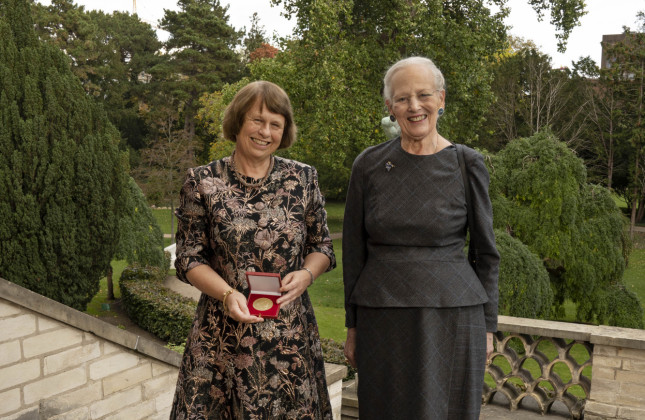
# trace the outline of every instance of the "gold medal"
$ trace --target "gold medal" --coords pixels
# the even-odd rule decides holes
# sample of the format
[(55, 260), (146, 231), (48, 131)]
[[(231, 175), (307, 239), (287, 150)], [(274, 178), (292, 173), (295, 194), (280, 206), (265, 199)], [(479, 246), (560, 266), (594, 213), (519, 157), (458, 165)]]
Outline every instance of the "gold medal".
[(265, 298), (259, 298), (254, 301), (253, 304), (254, 309), (261, 311), (265, 311), (269, 309), (273, 306), (273, 303), (271, 299)]

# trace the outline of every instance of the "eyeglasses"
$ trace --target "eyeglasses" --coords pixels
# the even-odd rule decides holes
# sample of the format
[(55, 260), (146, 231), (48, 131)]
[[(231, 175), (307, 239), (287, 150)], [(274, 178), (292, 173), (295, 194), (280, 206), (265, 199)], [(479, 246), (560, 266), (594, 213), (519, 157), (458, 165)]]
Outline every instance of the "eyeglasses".
[(272, 132), (276, 132), (283, 131), (284, 129), (283, 125), (278, 122), (274, 121), (267, 121), (262, 118), (258, 117), (246, 117), (246, 120), (250, 122), (256, 129), (264, 128), (269, 123), (269, 127)]
[(420, 103), (429, 103), (436, 92), (441, 92), (440, 88), (435, 90), (430, 92), (426, 91), (421, 92), (411, 96), (394, 96), (393, 101), (394, 105), (410, 105), (413, 98), (416, 98), (416, 101)]

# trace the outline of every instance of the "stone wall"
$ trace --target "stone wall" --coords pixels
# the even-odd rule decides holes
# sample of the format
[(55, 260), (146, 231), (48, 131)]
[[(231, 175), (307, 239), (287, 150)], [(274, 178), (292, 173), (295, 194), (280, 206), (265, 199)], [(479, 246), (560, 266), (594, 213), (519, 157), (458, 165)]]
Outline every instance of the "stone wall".
[(590, 339), (594, 345), (591, 393), (585, 407), (585, 420), (612, 419), (627, 419), (640, 420), (645, 419), (645, 331), (611, 327), (598, 327), (599, 331)]
[[(155, 343), (63, 305), (0, 278), (0, 419), (11, 420), (62, 419), (128, 419), (167, 419), (172, 401), (181, 355)], [(342, 379), (346, 373), (345, 366), (325, 365), (335, 419), (340, 419)]]

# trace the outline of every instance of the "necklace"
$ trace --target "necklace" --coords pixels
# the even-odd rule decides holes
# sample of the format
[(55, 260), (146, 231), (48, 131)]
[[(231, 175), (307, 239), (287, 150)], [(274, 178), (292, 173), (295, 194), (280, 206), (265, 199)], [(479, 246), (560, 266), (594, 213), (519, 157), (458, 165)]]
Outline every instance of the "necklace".
[(270, 163), (268, 170), (264, 177), (255, 183), (251, 183), (245, 180), (245, 176), (240, 173), (237, 169), (235, 162), (235, 149), (231, 156), (230, 161), (230, 165), (233, 172), (235, 176), (240, 183), (246, 187), (251, 188), (259, 188), (265, 183), (269, 176), (273, 168), (274, 164), (274, 158), (275, 157), (271, 156)]

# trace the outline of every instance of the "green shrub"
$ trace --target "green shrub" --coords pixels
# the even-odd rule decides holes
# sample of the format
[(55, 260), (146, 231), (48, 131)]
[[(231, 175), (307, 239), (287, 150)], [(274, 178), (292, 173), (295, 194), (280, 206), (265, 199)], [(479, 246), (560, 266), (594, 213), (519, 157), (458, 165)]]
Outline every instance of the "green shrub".
[(188, 335), (193, 321), (197, 303), (193, 300), (172, 291), (162, 286), (166, 271), (155, 267), (145, 267), (131, 266), (124, 269), (120, 279), (120, 287), (123, 304), (130, 319), (142, 328), (154, 334), (161, 339), (173, 343), (182, 343)]
[(548, 273), (541, 260), (524, 244), (501, 230), (495, 230), (496, 244), (501, 257), (499, 272), (499, 313), (503, 315), (537, 319), (543, 319), (549, 317), (553, 301), (553, 292), (551, 288)]
[(183, 354), (185, 351), (186, 344), (187, 340), (186, 339), (182, 342), (177, 344), (169, 343), (165, 346), (165, 347), (178, 353)]
[(115, 259), (124, 259), (130, 264), (136, 263), (149, 266), (163, 267), (169, 264), (164, 257), (164, 243), (163, 234), (153, 213), (147, 204), (145, 196), (132, 177), (128, 177), (128, 191), (122, 204), (125, 209), (124, 214), (119, 221), (120, 235), (117, 251), (115, 255)]
[(357, 370), (350, 365), (347, 361), (344, 354), (344, 344), (336, 342), (332, 339), (325, 338), (321, 338), (321, 344), (323, 352), (323, 357), (325, 362), (340, 365), (345, 365), (347, 368), (347, 376), (342, 380), (349, 380), (354, 378)]
[(584, 163), (565, 143), (560, 141), (550, 131), (541, 131), (528, 138), (515, 139), (488, 161), (491, 174), (490, 192), (494, 216), (494, 226), (512, 234), (540, 258), (548, 272), (554, 296), (554, 306), (559, 313), (563, 312), (565, 300), (576, 304), (576, 321), (594, 322), (606, 305), (606, 291), (611, 284), (620, 283), (625, 267), (625, 259), (628, 252), (624, 229), (624, 219), (608, 189), (588, 182)]
[[(134, 280), (140, 280), (153, 281), (159, 283), (163, 282), (167, 274), (168, 270), (156, 267), (146, 266), (141, 266), (137, 264), (133, 264), (126, 267), (122, 272), (120, 277), (121, 281)], [(170, 258), (167, 255), (166, 258)]]
[(608, 325), (629, 328), (643, 329), (643, 309), (637, 296), (632, 292), (626, 289), (623, 284), (618, 283), (610, 286), (606, 295), (606, 302), (607, 306), (605, 312), (599, 315), (599, 323), (605, 323)]
[(126, 193), (124, 155), (118, 150), (119, 132), (109, 122), (104, 109), (91, 98), (71, 70), (69, 57), (53, 44), (38, 40), (28, 1), (0, 1), (0, 276), (16, 284), (83, 312), (99, 290), (100, 279), (104, 276), (116, 251), (119, 235), (119, 219), (123, 211), (121, 204)]

